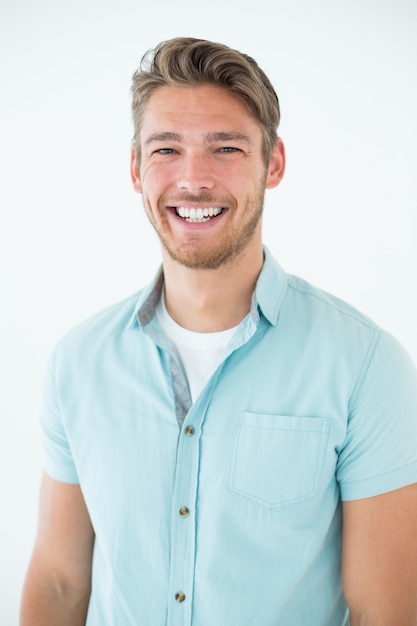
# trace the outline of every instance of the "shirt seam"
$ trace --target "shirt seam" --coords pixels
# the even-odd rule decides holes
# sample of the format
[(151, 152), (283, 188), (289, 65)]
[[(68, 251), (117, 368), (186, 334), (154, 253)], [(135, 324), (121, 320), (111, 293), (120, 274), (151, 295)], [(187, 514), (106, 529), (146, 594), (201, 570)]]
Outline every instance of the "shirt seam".
[(379, 344), (380, 343), (381, 333), (374, 328), (374, 333), (371, 339), (363, 361), (363, 363), (349, 398), (348, 403), (348, 421), (350, 421), (351, 413), (351, 407), (369, 371), (375, 357), (376, 351)]
[(417, 467), (417, 461), (413, 461), (404, 465), (398, 466), (398, 467), (387, 472), (380, 473), (364, 478), (353, 480), (345, 480), (339, 481), (341, 485), (347, 486), (352, 485), (366, 483), (372, 481), (376, 479), (383, 478), (392, 474), (396, 474), (398, 472), (408, 468)]
[(359, 311), (356, 314), (352, 311), (346, 310), (343, 306), (339, 305), (335, 302), (328, 299), (322, 295), (317, 291), (312, 291), (308, 289), (304, 289), (295, 284), (295, 277), (290, 276), (288, 282), (288, 286), (295, 291), (305, 296), (311, 297), (336, 310), (342, 314), (362, 324), (372, 330), (378, 332), (379, 330), (376, 324), (362, 315)]

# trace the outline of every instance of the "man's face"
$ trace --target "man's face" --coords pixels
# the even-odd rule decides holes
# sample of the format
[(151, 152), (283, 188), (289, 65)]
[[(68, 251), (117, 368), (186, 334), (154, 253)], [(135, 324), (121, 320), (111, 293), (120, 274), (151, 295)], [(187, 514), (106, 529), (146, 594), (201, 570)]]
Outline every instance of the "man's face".
[(194, 269), (215, 269), (232, 260), (249, 247), (258, 249), (261, 245), (261, 219), (265, 188), (272, 187), (279, 183), (283, 173), (284, 157), (282, 143), (267, 168), (262, 156), (262, 134), (260, 126), (249, 113), (244, 104), (226, 89), (210, 85), (195, 87), (160, 87), (152, 95), (146, 107), (139, 138), (141, 161), (138, 165), (132, 152), (132, 176), (135, 189), (142, 194), (145, 210), (161, 241), (163, 248), (175, 262)]

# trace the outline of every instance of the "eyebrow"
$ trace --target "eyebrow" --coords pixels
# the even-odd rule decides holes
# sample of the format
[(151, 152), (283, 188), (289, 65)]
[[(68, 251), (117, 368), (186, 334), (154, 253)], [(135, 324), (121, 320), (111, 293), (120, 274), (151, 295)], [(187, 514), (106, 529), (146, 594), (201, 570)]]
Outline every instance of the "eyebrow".
[[(239, 132), (213, 132), (206, 134), (205, 139), (207, 143), (230, 141), (239, 141), (251, 144), (252, 142), (248, 136)], [(182, 137), (180, 134), (172, 132), (163, 132), (161, 133), (154, 133), (149, 136), (144, 143), (148, 145), (155, 142), (167, 142), (172, 141), (180, 143), (182, 142)]]
[(249, 144), (252, 143), (249, 136), (243, 134), (239, 132), (216, 132), (212, 133), (207, 133), (206, 138), (207, 142), (210, 143), (218, 141), (222, 142), (227, 141), (241, 141)]
[(181, 142), (181, 137), (179, 134), (171, 132), (164, 132), (162, 133), (155, 133), (149, 136), (145, 142), (144, 141), (145, 145), (147, 145), (154, 142), (161, 142), (172, 141)]

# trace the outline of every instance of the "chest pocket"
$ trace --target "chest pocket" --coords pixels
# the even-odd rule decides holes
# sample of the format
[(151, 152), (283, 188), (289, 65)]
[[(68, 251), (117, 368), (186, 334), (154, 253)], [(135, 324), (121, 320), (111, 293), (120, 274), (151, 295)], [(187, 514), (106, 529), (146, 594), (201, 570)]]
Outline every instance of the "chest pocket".
[(316, 490), (328, 438), (329, 418), (287, 416), (244, 412), (240, 416), (235, 437), (229, 480), (229, 490), (270, 510), (275, 510), (289, 506), (312, 496)]

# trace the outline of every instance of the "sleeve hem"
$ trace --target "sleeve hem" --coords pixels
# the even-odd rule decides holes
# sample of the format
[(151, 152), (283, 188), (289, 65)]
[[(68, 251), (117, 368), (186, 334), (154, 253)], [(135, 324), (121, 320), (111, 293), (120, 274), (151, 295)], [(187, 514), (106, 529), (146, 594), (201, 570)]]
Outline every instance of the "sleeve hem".
[(356, 481), (352, 481), (340, 484), (341, 497), (342, 501), (347, 501), (351, 500), (362, 499), (379, 495), (404, 487), (417, 482), (417, 462), (408, 465), (388, 473), (370, 478)]
[(71, 484), (79, 484), (79, 479), (74, 467), (69, 465), (65, 466), (61, 465), (57, 466), (49, 462), (44, 463), (44, 468), (49, 477), (60, 482)]

